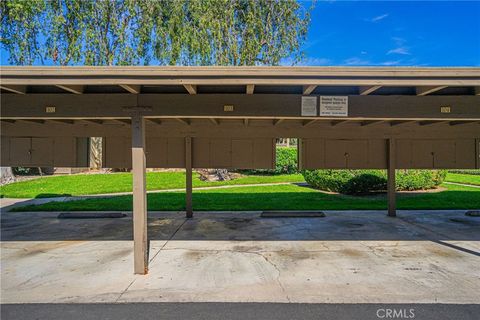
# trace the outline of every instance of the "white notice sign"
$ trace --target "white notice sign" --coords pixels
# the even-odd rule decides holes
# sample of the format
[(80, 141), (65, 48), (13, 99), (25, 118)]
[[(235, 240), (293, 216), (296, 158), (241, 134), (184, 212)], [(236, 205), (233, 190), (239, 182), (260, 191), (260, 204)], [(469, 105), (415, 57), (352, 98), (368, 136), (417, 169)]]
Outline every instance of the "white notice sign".
[(348, 117), (348, 96), (320, 96), (320, 116), (331, 116)]
[(304, 96), (303, 98), (302, 96), (301, 109), (301, 116), (316, 116), (318, 115), (317, 110), (317, 97), (313, 97), (307, 96), (309, 97)]

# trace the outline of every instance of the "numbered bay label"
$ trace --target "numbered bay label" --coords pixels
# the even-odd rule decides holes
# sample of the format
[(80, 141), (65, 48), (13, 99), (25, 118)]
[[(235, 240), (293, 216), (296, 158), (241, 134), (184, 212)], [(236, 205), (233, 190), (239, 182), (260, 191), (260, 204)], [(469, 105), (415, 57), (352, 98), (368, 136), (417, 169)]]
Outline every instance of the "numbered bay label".
[(320, 116), (331, 116), (348, 117), (348, 96), (320, 96)]

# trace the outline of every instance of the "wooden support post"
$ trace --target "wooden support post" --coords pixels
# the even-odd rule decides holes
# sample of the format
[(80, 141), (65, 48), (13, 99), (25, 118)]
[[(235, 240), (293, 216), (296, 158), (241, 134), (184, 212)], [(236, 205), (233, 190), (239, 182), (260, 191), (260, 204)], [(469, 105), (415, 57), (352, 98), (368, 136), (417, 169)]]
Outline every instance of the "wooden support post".
[(395, 143), (395, 139), (390, 138), (388, 141), (387, 155), (388, 163), (387, 186), (388, 200), (388, 216), (392, 217), (396, 217), (396, 201), (395, 178), (395, 166), (396, 168), (395, 162), (396, 156)]
[(147, 207), (146, 184), (146, 169), (145, 146), (145, 120), (143, 116), (137, 115), (132, 115), (132, 160), (133, 182), (133, 222), (134, 244), (134, 274), (148, 274), (148, 254), (147, 231)]
[(186, 137), (185, 140), (185, 146), (186, 148), (185, 153), (186, 157), (185, 161), (186, 169), (186, 218), (191, 218), (193, 217), (192, 194), (192, 146), (191, 137)]

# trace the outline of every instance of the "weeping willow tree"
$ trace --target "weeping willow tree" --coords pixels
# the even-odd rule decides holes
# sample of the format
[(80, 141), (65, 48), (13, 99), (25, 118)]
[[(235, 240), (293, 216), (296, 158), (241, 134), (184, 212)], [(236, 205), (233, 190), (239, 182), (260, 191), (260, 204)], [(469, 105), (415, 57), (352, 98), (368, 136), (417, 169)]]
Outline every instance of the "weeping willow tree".
[[(309, 24), (311, 7), (306, 7), (300, 2), (292, 0), (165, 0), (161, 1), (143, 0), (106, 0), (100, 1), (78, 0), (2, 0), (0, 4), (1, 24), (1, 44), (9, 55), (9, 62), (14, 65), (52, 64), (57, 65), (94, 65), (98, 66), (123, 65), (230, 65), (238, 66), (255, 65), (278, 65), (284, 57), (295, 63), (303, 57), (301, 46), (305, 40)], [(100, 160), (101, 140), (95, 139), (91, 141), (97, 151), (96, 165)]]

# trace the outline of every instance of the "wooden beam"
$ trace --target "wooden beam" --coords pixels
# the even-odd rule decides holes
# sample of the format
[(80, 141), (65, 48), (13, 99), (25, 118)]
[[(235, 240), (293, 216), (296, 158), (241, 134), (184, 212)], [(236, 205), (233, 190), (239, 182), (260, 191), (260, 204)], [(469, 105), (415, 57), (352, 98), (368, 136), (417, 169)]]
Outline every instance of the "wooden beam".
[(363, 121), (361, 122), (361, 126), (369, 126), (382, 123), (386, 121), (380, 120), (373, 120), (371, 121)]
[(395, 180), (396, 158), (396, 144), (395, 139), (390, 138), (388, 140), (387, 157), (388, 161), (387, 178), (387, 187), (388, 209), (388, 217), (396, 217), (396, 185)]
[(189, 92), (188, 93), (193, 95), (197, 94), (197, 85), (185, 84), (184, 85), (185, 89)]
[(192, 141), (191, 137), (185, 137), (185, 153), (186, 175), (186, 218), (193, 218), (192, 192)]
[(362, 95), (367, 95), (374, 92), (375, 91), (382, 87), (383, 86), (377, 85), (379, 86), (360, 86), (359, 89), (359, 94)]
[(247, 118), (243, 119), (244, 125), (244, 126), (248, 126), (249, 124), (249, 120), (250, 119)]
[(313, 119), (309, 120), (306, 120), (302, 122), (302, 126), (305, 127), (309, 126), (318, 121), (317, 119)]
[(273, 125), (275, 126), (283, 122), (284, 121), (286, 120), (284, 119), (274, 119), (273, 121)]
[(215, 125), (219, 125), (220, 124), (218, 119), (214, 118), (209, 118), (210, 121)]
[(246, 94), (253, 94), (254, 92), (255, 85), (251, 84), (248, 84), (246, 87)]
[(26, 86), (24, 85), (0, 85), (0, 88), (6, 91), (7, 91), (18, 94), (26, 94)]
[(445, 88), (448, 86), (420, 86), (416, 87), (416, 95), (419, 96), (424, 96), (440, 90)]
[(174, 118), (175, 120), (183, 124), (188, 126), (190, 125), (190, 121), (187, 119), (178, 118)]
[(120, 88), (121, 87), (127, 91), (133, 94), (139, 94), (141, 90), (141, 86), (139, 85), (132, 85), (120, 84)]
[(133, 183), (133, 220), (134, 242), (134, 274), (148, 274), (148, 259), (147, 226), (147, 208), (146, 181), (145, 132), (145, 121), (143, 117), (137, 115), (132, 117), (132, 161)]
[(309, 85), (307, 86), (303, 86), (303, 95), (309, 95), (314, 91), (317, 86), (318, 85)]
[[(199, 95), (179, 94), (88, 94), (78, 95), (58, 94), (2, 94), (0, 113), (1, 118), (79, 118), (103, 119), (122, 118), (128, 116), (125, 111), (125, 106), (149, 106), (150, 110), (144, 115), (150, 118), (156, 117), (187, 118), (199, 117), (206, 118), (261, 118), (266, 119), (281, 118), (305, 120), (299, 113), (300, 96), (291, 94), (248, 95), (244, 94), (203, 94)], [(480, 108), (472, 108), (480, 103), (479, 96), (469, 95), (455, 96), (431, 95), (422, 97), (412, 96), (393, 96), (373, 95), (363, 96), (353, 95), (348, 98), (348, 107), (349, 117), (362, 119), (377, 120), (407, 120), (411, 119), (428, 120), (475, 120), (480, 119)], [(449, 113), (440, 113), (439, 106), (454, 106), (455, 112)], [(221, 108), (226, 105), (234, 105), (234, 112), (226, 112)], [(56, 106), (56, 112), (46, 114), (46, 106)]]
[(147, 118), (149, 119), (145, 119), (156, 124), (160, 125), (162, 124), (162, 120), (161, 119), (153, 118)]
[(82, 85), (55, 85), (58, 87), (62, 89), (71, 93), (78, 94), (83, 94), (84, 90), (84, 86)]
[(480, 86), (476, 86), (474, 89), (475, 93), (475, 95), (480, 95)]
[(1, 122), (9, 123), (13, 123), (12, 124), (16, 122), (16, 120), (10, 119), (1, 119)]

